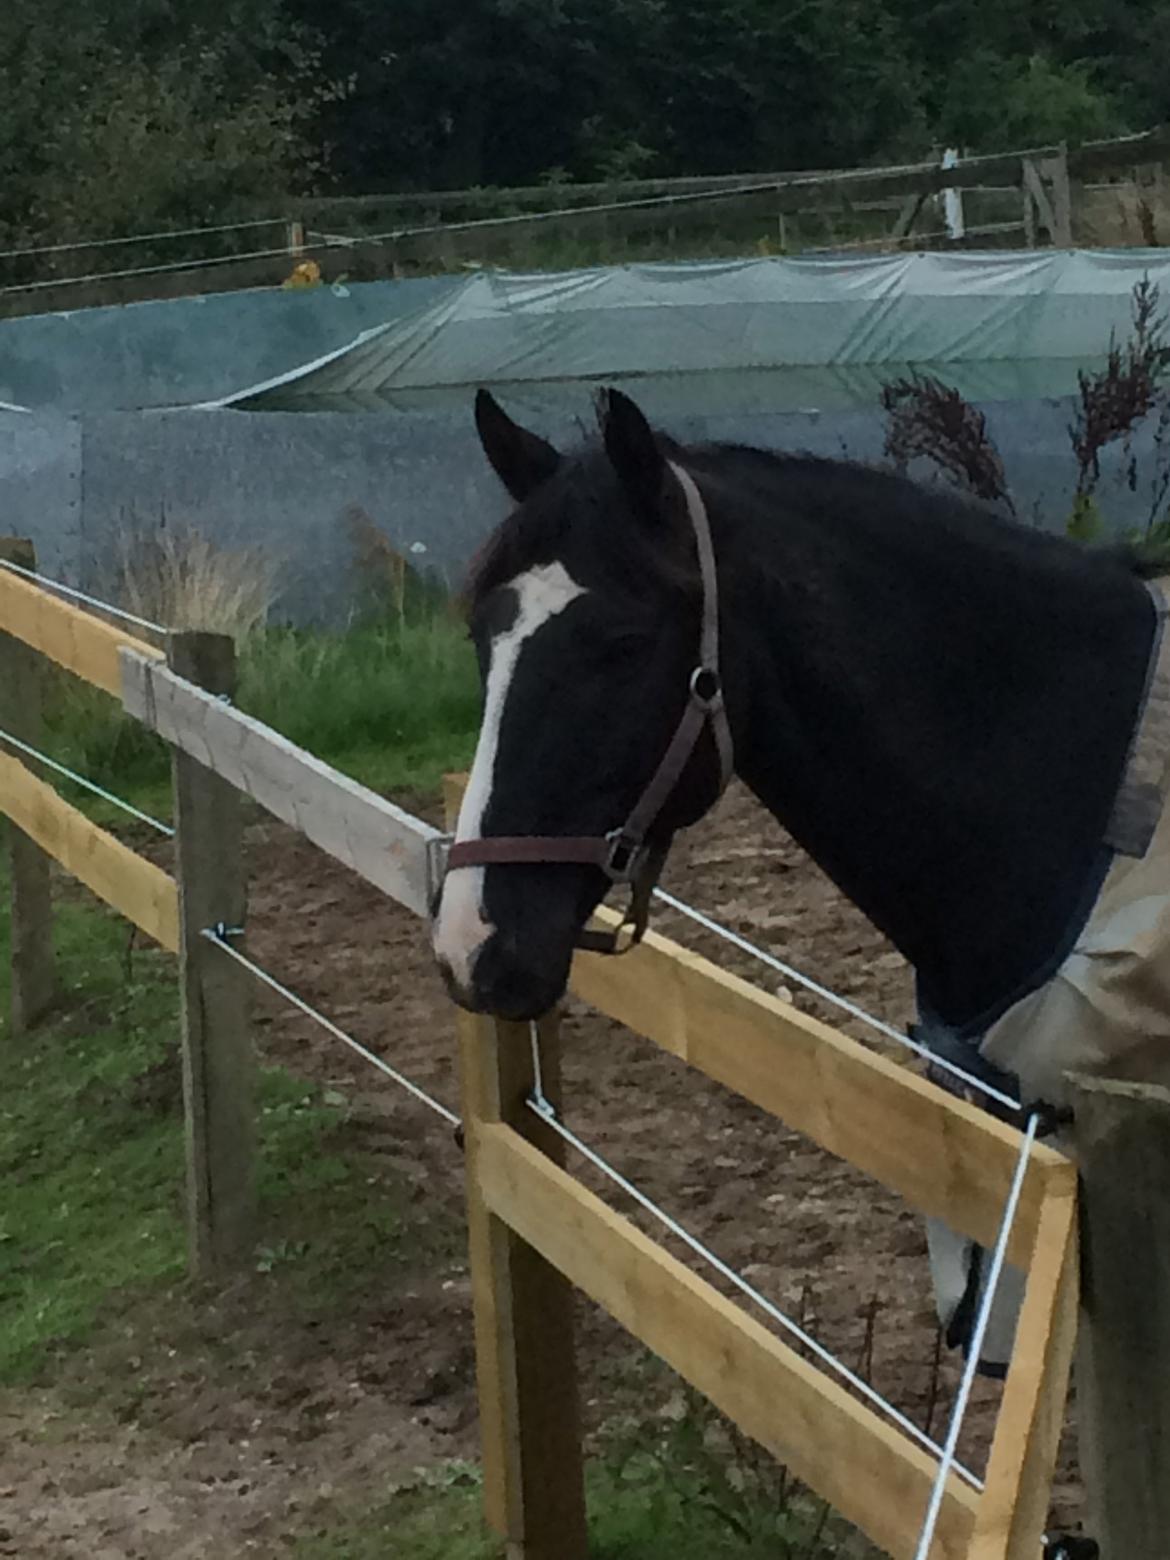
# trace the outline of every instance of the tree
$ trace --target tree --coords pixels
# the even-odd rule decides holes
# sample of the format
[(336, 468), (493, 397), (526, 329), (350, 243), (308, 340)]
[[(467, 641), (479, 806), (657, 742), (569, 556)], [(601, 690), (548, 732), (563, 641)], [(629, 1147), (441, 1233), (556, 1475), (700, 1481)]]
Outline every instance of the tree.
[[(390, 176), (405, 186), (532, 183), (551, 168), (580, 178), (620, 172), (703, 173), (854, 161), (919, 146), (925, 133), (917, 71), (882, 0), (668, 0), (397, 0), (340, 0), (328, 19), (325, 57), (331, 74), (355, 78), (355, 94), (328, 114), (330, 136), (339, 146), (337, 167), (345, 181), (385, 189)], [(313, 15), (309, 0), (291, 0), (303, 20)]]
[(955, 61), (949, 76), (946, 101), (938, 120), (939, 135), (949, 143), (971, 151), (1007, 149), (1104, 138), (1125, 128), (1120, 106), (1108, 92), (1095, 85), (1087, 68), (1078, 64), (1059, 65), (1041, 53), (1025, 59), (1001, 59), (982, 49)]
[(332, 0), (204, 0), (195, 8), (167, 0), (10, 0), (0, 10), (0, 222), (10, 234), (118, 232), (156, 222), (194, 222), (241, 207), (269, 209), (284, 192), (330, 184), (347, 193), (604, 178), (837, 166), (925, 154), (941, 141), (975, 151), (1102, 136), (1170, 118), (1170, 0), (793, 0)]
[(250, 6), (250, 26), (221, 34), (178, 26), (169, 7), (144, 0), (108, 0), (103, 14), (77, 8), (67, 0), (13, 0), (0, 13), (0, 220), (9, 239), (113, 237), (158, 225), (185, 225), (214, 220), (234, 208), (268, 207), (289, 189), (311, 183), (321, 167), (308, 134), (317, 103), (296, 87), (315, 64), (308, 39), (280, 32), (280, 15), (261, 0)]

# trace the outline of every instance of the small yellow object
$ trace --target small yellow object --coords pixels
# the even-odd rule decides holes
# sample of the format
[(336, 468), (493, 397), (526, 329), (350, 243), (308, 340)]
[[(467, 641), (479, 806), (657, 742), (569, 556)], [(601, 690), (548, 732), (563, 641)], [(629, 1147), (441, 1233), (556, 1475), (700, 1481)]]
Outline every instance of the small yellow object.
[(282, 284), (282, 288), (286, 289), (311, 287), (320, 285), (322, 280), (320, 266), (314, 260), (307, 260), (297, 265), (291, 274)]

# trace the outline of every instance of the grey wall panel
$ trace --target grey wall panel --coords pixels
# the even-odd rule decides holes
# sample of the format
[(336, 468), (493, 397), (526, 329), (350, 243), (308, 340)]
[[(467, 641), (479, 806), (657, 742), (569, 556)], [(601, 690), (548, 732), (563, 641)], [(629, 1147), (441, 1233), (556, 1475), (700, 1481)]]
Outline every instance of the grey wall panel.
[(53, 575), (75, 577), (80, 558), (82, 495), (82, 441), (80, 424), (69, 418), (0, 413), (0, 531), (7, 535), (29, 537), (35, 542), (40, 566)]

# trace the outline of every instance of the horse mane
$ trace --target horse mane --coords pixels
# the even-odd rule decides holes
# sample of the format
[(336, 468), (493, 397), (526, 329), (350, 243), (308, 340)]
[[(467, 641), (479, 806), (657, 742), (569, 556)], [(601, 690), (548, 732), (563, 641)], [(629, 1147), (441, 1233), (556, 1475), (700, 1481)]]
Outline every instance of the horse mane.
[[(1056, 577), (1087, 582), (1103, 568), (1147, 579), (1170, 571), (1170, 544), (1134, 542), (1091, 546), (1022, 523), (958, 488), (926, 485), (889, 469), (863, 463), (726, 442), (681, 446), (659, 434), (660, 447), (733, 501), (737, 485), (753, 510), (774, 507), (777, 521), (799, 509), (844, 516), (836, 524), (848, 525), (852, 516), (864, 514), (893, 540), (920, 526), (930, 526), (954, 540), (970, 542), (996, 567), (1047, 564)], [(595, 440), (566, 458), (553, 478), (508, 516), (485, 541), (469, 564), (459, 603), (469, 616), (488, 593), (538, 563), (560, 555), (571, 541), (598, 542), (589, 552), (616, 579), (641, 576), (692, 594), (697, 584), (691, 549), (663, 548), (658, 537), (625, 513), (620, 487), (599, 443)]]

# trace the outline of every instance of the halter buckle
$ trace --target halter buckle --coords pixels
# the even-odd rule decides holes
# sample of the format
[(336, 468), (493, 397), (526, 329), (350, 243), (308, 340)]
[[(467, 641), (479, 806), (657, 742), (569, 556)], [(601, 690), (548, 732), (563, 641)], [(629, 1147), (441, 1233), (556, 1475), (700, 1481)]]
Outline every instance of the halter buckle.
[(618, 828), (603, 836), (608, 847), (606, 856), (602, 863), (602, 869), (613, 883), (633, 883), (637, 876), (645, 857), (645, 846), (639, 841), (628, 836), (623, 828)]

